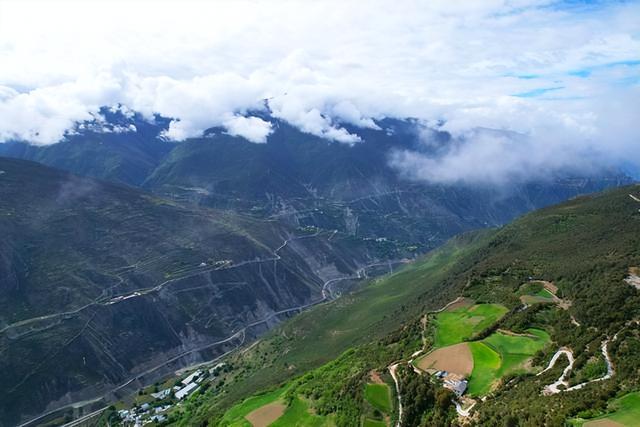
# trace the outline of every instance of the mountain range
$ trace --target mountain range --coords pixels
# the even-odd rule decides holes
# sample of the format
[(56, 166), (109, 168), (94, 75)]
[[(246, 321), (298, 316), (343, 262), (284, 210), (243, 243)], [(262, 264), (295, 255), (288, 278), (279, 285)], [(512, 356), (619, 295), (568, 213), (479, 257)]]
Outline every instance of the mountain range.
[(138, 187), (166, 198), (199, 205), (229, 210), (264, 219), (275, 219), (293, 226), (333, 229), (358, 237), (386, 238), (423, 251), (434, 248), (453, 235), (476, 228), (500, 225), (527, 211), (559, 202), (575, 195), (633, 182), (626, 174), (616, 170), (591, 171), (556, 174), (540, 179), (496, 185), (460, 183), (443, 184), (412, 180), (390, 164), (390, 156), (395, 152), (406, 150), (429, 155), (455, 142), (448, 132), (433, 130), (430, 134), (435, 143), (425, 145), (420, 135), (423, 125), (412, 119), (385, 119), (375, 122), (376, 128), (357, 128), (344, 124), (346, 130), (358, 133), (363, 141), (352, 146), (331, 141), (306, 133), (273, 116), (268, 111), (251, 113), (272, 123), (273, 131), (265, 144), (252, 143), (243, 138), (230, 136), (220, 128), (209, 129), (202, 138), (192, 138), (182, 142), (171, 142), (162, 137), (171, 120), (157, 116), (150, 122), (138, 114), (103, 108), (99, 120), (85, 123), (59, 143), (46, 146), (35, 146), (19, 142), (0, 143), (0, 155), (30, 160), (78, 174)]
[[(162, 138), (170, 120), (158, 116), (151, 122), (138, 115), (103, 108), (101, 118), (81, 125), (58, 144), (38, 146), (16, 141), (0, 144), (0, 197), (0, 284), (0, 367), (6, 387), (0, 392), (2, 425), (10, 425), (83, 403), (115, 401), (182, 368), (218, 357), (254, 339), (293, 314), (356, 289), (356, 279), (387, 272), (469, 230), (499, 226), (524, 213), (583, 194), (632, 182), (625, 174), (614, 170), (552, 176), (547, 179), (501, 185), (439, 184), (410, 180), (388, 162), (394, 150), (430, 151), (420, 141), (417, 121), (388, 119), (376, 122), (376, 129), (357, 129), (363, 141), (351, 147), (310, 135), (264, 112), (275, 128), (265, 144), (255, 144), (213, 127), (202, 137), (175, 143)], [(443, 146), (451, 142), (452, 135), (437, 131), (436, 138)]]

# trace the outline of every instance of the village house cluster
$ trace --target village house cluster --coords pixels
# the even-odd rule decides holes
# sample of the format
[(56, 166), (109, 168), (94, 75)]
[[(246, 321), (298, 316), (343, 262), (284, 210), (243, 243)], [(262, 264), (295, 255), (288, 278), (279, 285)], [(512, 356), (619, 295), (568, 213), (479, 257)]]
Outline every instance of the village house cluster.
[(121, 421), (124, 426), (139, 427), (152, 423), (160, 424), (168, 420), (168, 411), (175, 406), (181, 405), (181, 402), (201, 388), (202, 383), (209, 375), (217, 373), (226, 364), (220, 363), (207, 371), (196, 370), (180, 381), (172, 387), (167, 388), (151, 393), (150, 396), (154, 399), (155, 403), (144, 403), (138, 406), (137, 405), (129, 409), (122, 409), (117, 412)]

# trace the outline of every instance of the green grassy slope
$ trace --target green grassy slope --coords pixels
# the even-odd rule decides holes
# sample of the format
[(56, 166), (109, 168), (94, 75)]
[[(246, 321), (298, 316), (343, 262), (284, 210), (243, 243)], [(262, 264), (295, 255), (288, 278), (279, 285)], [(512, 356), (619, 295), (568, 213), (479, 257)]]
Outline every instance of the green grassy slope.
[(614, 400), (613, 400), (609, 406), (610, 413), (596, 418), (586, 420), (584, 419), (576, 419), (570, 420), (570, 424), (576, 426), (582, 426), (589, 427), (597, 421), (604, 420), (609, 420), (620, 424), (624, 426), (633, 427), (640, 426), (640, 392), (633, 392)]
[(381, 411), (388, 414), (392, 412), (393, 406), (391, 400), (391, 396), (389, 386), (385, 384), (367, 384), (365, 387), (365, 398), (372, 406)]
[(442, 347), (462, 342), (473, 337), (473, 335), (482, 331), (494, 323), (504, 315), (509, 310), (505, 307), (498, 304), (481, 304), (450, 311), (439, 313), (436, 318), (436, 326), (435, 347)]
[(500, 354), (493, 349), (482, 342), (473, 342), (469, 344), (473, 356), (474, 366), (469, 382), (469, 394), (473, 396), (481, 396), (485, 394), (490, 390), (491, 386), (496, 379), (498, 371), (501, 365), (501, 359)]
[(245, 418), (248, 414), (257, 409), (270, 403), (277, 401), (282, 398), (287, 388), (281, 388), (266, 393), (249, 398), (230, 409), (221, 421), (222, 423), (231, 427), (234, 426), (250, 427), (251, 425)]
[(530, 329), (526, 331), (535, 337), (521, 336), (513, 336), (498, 332), (493, 334), (481, 341), (470, 343), (474, 361), (474, 368), (469, 381), (469, 394), (476, 396), (482, 396), (488, 393), (496, 381), (517, 370), (524, 370), (524, 363), (551, 342), (549, 335), (541, 330)]
[[(187, 409), (181, 420), (216, 417), (233, 403), (252, 394), (257, 390), (268, 388), (327, 363), (355, 345), (369, 343), (383, 338), (417, 316), (425, 310), (433, 310), (441, 307), (454, 298), (463, 283), (450, 283), (446, 277), (469, 267), (464, 261), (473, 251), (484, 243), (491, 233), (486, 231), (456, 238), (429, 255), (421, 262), (407, 266), (387, 277), (373, 281), (359, 290), (343, 296), (336, 301), (318, 306), (291, 319), (262, 340), (249, 351), (231, 359), (237, 368), (225, 385), (225, 393), (212, 393), (206, 404)], [(421, 343), (417, 336), (413, 341), (407, 343), (413, 352)], [(417, 325), (412, 331), (419, 331)], [(436, 297), (426, 298), (428, 294)]]
[[(214, 423), (228, 403), (250, 393), (247, 383), (262, 388), (305, 372), (350, 346), (357, 347), (309, 376), (300, 377), (300, 388), (309, 385), (319, 397), (332, 390), (325, 399), (314, 400), (313, 406), (327, 410), (327, 402), (334, 404), (333, 413), (346, 417), (359, 407), (367, 372), (373, 368), (384, 369), (389, 362), (408, 356), (420, 346), (421, 336), (420, 318), (426, 309), (438, 307), (460, 295), (474, 299), (479, 303), (500, 303), (511, 310), (493, 327), (538, 336), (536, 344), (486, 330), (471, 347), (475, 357), (485, 361), (486, 371), (473, 373), (485, 387), (498, 376), (505, 376), (505, 383), (476, 408), (478, 425), (500, 425), (507, 420), (516, 419), (516, 425), (562, 425), (566, 419), (588, 409), (596, 412), (619, 390), (640, 387), (640, 332), (629, 321), (640, 317), (640, 298), (637, 291), (623, 281), (629, 267), (640, 265), (640, 205), (628, 196), (628, 192), (638, 192), (640, 187), (634, 186), (574, 200), (527, 215), (498, 231), (473, 240), (453, 242), (424, 261), (384, 279), (375, 281), (357, 293), (310, 311), (290, 322), (245, 354), (233, 359), (236, 368), (223, 395), (211, 396), (207, 404), (187, 409), (175, 420), (182, 423), (208, 418)], [(570, 346), (579, 359), (598, 349), (603, 338), (619, 332), (617, 340), (609, 347), (617, 370), (614, 379), (549, 398), (540, 395), (543, 386), (554, 381), (562, 369), (560, 365), (541, 376), (519, 375), (516, 368), (533, 353), (533, 365), (544, 365), (558, 346)], [(410, 404), (406, 409), (406, 417), (426, 416), (430, 419), (446, 419), (446, 412), (439, 412), (438, 399), (428, 384), (409, 369), (400, 372)], [(519, 288), (532, 278), (552, 281), (559, 287), (558, 296), (573, 302), (566, 310), (554, 305), (536, 305), (524, 310), (512, 310), (519, 306)], [(427, 325), (427, 348), (432, 348), (436, 325)], [(539, 351), (547, 336), (540, 328), (547, 330), (554, 345)], [(572, 325), (571, 315), (582, 325)], [(341, 402), (352, 402), (341, 408)]]

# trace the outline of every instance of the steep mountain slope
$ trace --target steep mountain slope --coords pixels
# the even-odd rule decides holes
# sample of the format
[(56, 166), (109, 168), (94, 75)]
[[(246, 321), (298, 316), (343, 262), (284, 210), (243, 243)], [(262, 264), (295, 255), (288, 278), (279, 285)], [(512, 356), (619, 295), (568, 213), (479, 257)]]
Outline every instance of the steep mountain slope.
[(527, 183), (509, 183), (501, 187), (463, 184), (439, 184), (409, 181), (388, 163), (391, 153), (401, 150), (429, 153), (440, 150), (453, 142), (447, 132), (431, 132), (439, 147), (421, 143), (419, 136), (420, 126), (413, 120), (384, 119), (376, 123), (380, 129), (347, 129), (361, 136), (363, 142), (350, 146), (330, 141), (305, 133), (268, 113), (253, 113), (273, 123), (274, 128), (266, 144), (254, 144), (242, 138), (229, 136), (220, 129), (210, 129), (203, 138), (196, 138), (173, 144), (158, 137), (169, 122), (158, 117), (155, 124), (146, 123), (138, 116), (126, 117), (103, 110), (105, 117), (123, 130), (134, 125), (136, 132), (104, 133), (85, 129), (59, 143), (46, 147), (30, 147), (20, 143), (0, 144), (0, 154), (34, 160), (77, 173), (143, 187), (161, 196), (211, 207), (230, 209), (260, 218), (280, 219), (294, 226), (311, 226), (340, 231), (359, 237), (385, 238), (424, 250), (431, 249), (457, 233), (481, 227), (501, 225), (528, 211), (565, 200), (573, 196), (627, 183), (629, 179), (617, 171), (577, 174), (566, 173)]
[(100, 120), (84, 123), (73, 133), (57, 144), (46, 146), (36, 146), (14, 141), (0, 144), (0, 156), (4, 156), (36, 161), (43, 164), (78, 174), (136, 186), (140, 185), (174, 147), (174, 145), (158, 137), (168, 122), (158, 117), (156, 123), (150, 123), (136, 114), (127, 116), (120, 112), (103, 108), (100, 113)]
[[(312, 225), (330, 229), (337, 229), (357, 236), (394, 239), (429, 250), (459, 232), (482, 227), (500, 225), (529, 210), (559, 202), (573, 196), (628, 182), (621, 174), (607, 173), (592, 177), (558, 176), (548, 181), (509, 185), (501, 188), (460, 184), (448, 185), (413, 182), (402, 178), (396, 170), (389, 166), (389, 155), (395, 150), (429, 150), (419, 141), (415, 122), (385, 119), (379, 123), (381, 130), (357, 129), (364, 141), (352, 147), (331, 142), (303, 133), (284, 122), (264, 117), (275, 122), (275, 129), (267, 144), (252, 144), (244, 140), (213, 132), (207, 138), (190, 140), (178, 145), (144, 183), (145, 187), (161, 194), (210, 206), (235, 209), (265, 217), (276, 218), (298, 225)], [(443, 132), (436, 134), (444, 146), (448, 143), (450, 136)]]
[[(494, 376), (484, 401), (477, 400), (466, 423), (485, 426), (537, 426), (541, 425), (562, 426), (569, 417), (592, 417), (605, 409), (608, 400), (640, 388), (640, 362), (637, 351), (640, 346), (640, 293), (626, 278), (640, 263), (640, 196), (640, 185), (583, 197), (529, 214), (502, 229), (459, 237), (426, 258), (337, 301), (316, 308), (287, 322), (258, 344), (225, 360), (233, 368), (206, 380), (210, 384), (171, 413), (169, 420), (180, 425), (192, 425), (208, 420), (209, 425), (228, 425), (236, 414), (243, 414), (243, 406), (230, 407), (254, 392), (256, 386), (266, 389), (284, 384), (284, 402), (297, 408), (286, 416), (291, 417), (304, 401), (303, 413), (322, 417), (315, 424), (355, 425), (371, 414), (362, 391), (374, 370), (390, 385), (394, 385), (386, 367), (395, 363), (404, 410), (403, 425), (449, 425), (459, 422), (451, 398), (430, 375), (416, 373), (406, 363), (420, 351), (427, 353), (435, 346), (436, 314), (429, 314), (460, 295), (468, 302), (501, 304), (508, 309), (505, 316), (471, 337), (461, 338), (482, 345), (489, 342), (498, 351), (515, 351), (503, 369), (484, 372)], [(557, 350), (570, 351), (575, 359), (563, 388), (574, 387), (571, 391), (542, 392), (562, 374), (567, 362), (559, 362), (543, 372)], [(556, 299), (531, 305), (522, 303), (523, 285), (538, 284), (535, 280), (549, 282)], [(549, 334), (551, 341), (532, 357), (502, 346), (517, 346), (518, 341), (507, 337), (530, 337), (533, 330), (540, 336)], [(397, 419), (398, 407), (396, 403), (392, 420)], [(319, 369), (313, 369), (337, 357)]]
[(6, 425), (72, 402), (99, 397), (134, 379), (121, 394), (186, 364), (211, 358), (255, 336), (300, 308), (326, 299), (343, 278), (354, 278), (357, 270), (377, 262), (382, 243), (361, 241), (334, 233), (293, 230), (272, 221), (262, 221), (225, 212), (187, 207), (123, 186), (83, 178), (26, 161), (0, 158), (0, 299), (0, 371), (4, 386), (0, 394), (0, 424)]

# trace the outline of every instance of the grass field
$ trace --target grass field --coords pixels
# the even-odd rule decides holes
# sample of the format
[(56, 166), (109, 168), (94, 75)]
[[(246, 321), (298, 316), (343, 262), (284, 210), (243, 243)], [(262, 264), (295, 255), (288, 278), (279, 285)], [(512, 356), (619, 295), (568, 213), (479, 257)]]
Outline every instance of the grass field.
[(612, 421), (620, 424), (624, 426), (640, 426), (640, 392), (633, 392), (613, 401), (609, 406), (615, 411), (609, 414), (590, 420), (578, 419), (570, 420), (570, 424), (575, 426), (592, 427), (590, 426), (606, 425), (604, 421)]
[(252, 397), (231, 408), (225, 415), (222, 420), (222, 424), (232, 427), (251, 427), (251, 424), (245, 418), (248, 414), (257, 409), (280, 399), (286, 390), (284, 387), (276, 390)]
[(309, 406), (305, 401), (299, 398), (295, 398), (290, 406), (288, 407), (283, 416), (270, 425), (272, 427), (287, 427), (294, 426), (317, 427), (331, 426), (333, 423), (330, 418), (319, 416), (311, 413)]
[(387, 423), (383, 421), (368, 419), (370, 418), (365, 418), (363, 422), (363, 427), (387, 427)]
[(469, 346), (473, 355), (474, 363), (474, 368), (469, 379), (468, 390), (468, 394), (472, 396), (477, 396), (485, 394), (490, 390), (492, 385), (496, 378), (497, 371), (500, 369), (501, 361), (500, 355), (482, 342), (471, 342)]
[(533, 336), (514, 336), (498, 332), (479, 342), (468, 343), (474, 358), (474, 367), (469, 382), (469, 394), (475, 396), (483, 395), (490, 391), (494, 382), (506, 375), (524, 368), (524, 363), (538, 351), (551, 341), (547, 332), (537, 329), (530, 329), (526, 332)]
[(389, 386), (385, 384), (367, 384), (365, 387), (365, 399), (375, 408), (386, 414), (390, 414), (393, 408), (391, 400), (391, 395)]
[(542, 298), (553, 299), (553, 297), (554, 297), (552, 293), (546, 289), (543, 289), (541, 290), (534, 295)]
[[(247, 399), (241, 403), (231, 408), (224, 416), (221, 422), (221, 425), (232, 427), (252, 427), (252, 424), (247, 420), (247, 416), (257, 410), (266, 406), (282, 400), (287, 390), (286, 385), (285, 387)], [(333, 424), (330, 419), (312, 414), (306, 401), (296, 397), (284, 412), (284, 414), (268, 425), (275, 427), (299, 426), (320, 427)]]
[(436, 316), (436, 328), (435, 347), (442, 347), (462, 342), (473, 337), (476, 333), (480, 332), (491, 325), (502, 317), (509, 310), (505, 307), (498, 304), (481, 304), (468, 307), (464, 307), (452, 311), (448, 311), (440, 313)]
[(519, 292), (521, 301), (526, 304), (546, 303), (553, 302), (555, 297), (553, 293), (544, 287), (543, 283), (539, 282), (529, 282), (531, 283), (526, 283), (521, 287)]

